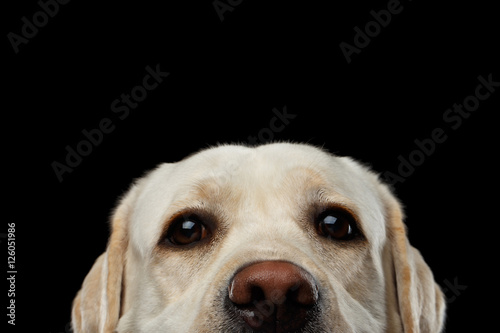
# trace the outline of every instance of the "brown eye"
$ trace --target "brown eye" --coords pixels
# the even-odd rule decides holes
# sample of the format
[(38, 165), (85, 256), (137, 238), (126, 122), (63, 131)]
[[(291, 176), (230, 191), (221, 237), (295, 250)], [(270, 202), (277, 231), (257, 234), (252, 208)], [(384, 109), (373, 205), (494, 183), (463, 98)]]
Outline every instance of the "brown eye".
[(167, 234), (167, 238), (172, 244), (179, 245), (186, 245), (200, 241), (208, 236), (208, 231), (206, 227), (197, 217), (193, 216), (186, 217), (182, 216), (178, 220), (174, 221), (169, 229)]
[(317, 220), (317, 227), (318, 233), (325, 237), (334, 239), (339, 240), (348, 240), (352, 239), (357, 235), (357, 231), (356, 224), (353, 217), (349, 214), (345, 212), (341, 211), (330, 210), (320, 214)]

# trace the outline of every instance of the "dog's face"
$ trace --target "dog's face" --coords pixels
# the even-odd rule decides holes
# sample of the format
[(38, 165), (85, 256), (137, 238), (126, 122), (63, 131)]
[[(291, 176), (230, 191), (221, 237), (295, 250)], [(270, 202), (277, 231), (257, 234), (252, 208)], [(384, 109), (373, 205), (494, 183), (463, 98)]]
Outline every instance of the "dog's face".
[(333, 156), (311, 146), (281, 143), (251, 148), (240, 146), (223, 146), (203, 151), (177, 163), (162, 165), (134, 184), (115, 211), (108, 249), (95, 263), (74, 302), (73, 323), (75, 332), (117, 332), (121, 333), (184, 332), (440, 332), (444, 315), (444, 299), (429, 269), (418, 252), (408, 243), (399, 205), (387, 188), (367, 169), (348, 158)]

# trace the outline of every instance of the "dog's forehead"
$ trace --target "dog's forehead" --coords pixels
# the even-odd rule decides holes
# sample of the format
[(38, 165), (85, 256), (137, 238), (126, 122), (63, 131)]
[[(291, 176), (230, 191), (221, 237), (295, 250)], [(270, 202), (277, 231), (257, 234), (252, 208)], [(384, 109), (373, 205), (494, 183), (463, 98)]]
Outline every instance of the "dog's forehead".
[[(377, 196), (378, 177), (365, 167), (347, 157), (335, 156), (316, 147), (304, 144), (280, 143), (274, 143), (252, 148), (243, 146), (231, 145), (221, 146), (200, 152), (178, 163), (175, 168), (173, 178), (183, 180), (178, 185), (182, 188), (201, 188), (218, 190), (223, 187), (230, 188), (237, 188), (250, 193), (255, 188), (267, 190), (286, 188), (294, 193), (302, 193), (307, 190), (323, 190), (331, 193), (335, 193), (347, 200), (360, 203), (367, 202), (368, 197)], [(289, 186), (296, 186), (292, 190)]]
[(279, 204), (279, 199), (286, 203), (288, 198), (320, 192), (343, 204), (348, 203), (354, 211), (361, 215), (371, 213), (377, 216), (360, 216), (369, 219), (379, 218), (381, 213), (375, 187), (377, 182), (376, 177), (359, 164), (348, 158), (334, 156), (315, 147), (302, 144), (279, 143), (266, 145), (253, 148), (235, 145), (220, 146), (199, 152), (179, 162), (162, 165), (145, 178), (141, 194), (135, 204), (132, 220), (149, 221), (146, 225), (142, 221), (136, 231), (136, 243), (143, 248), (146, 243), (151, 243), (148, 247), (154, 246), (153, 242), (161, 232), (162, 225), (168, 217), (185, 206), (189, 207), (203, 202), (207, 204), (218, 204), (222, 195), (231, 196), (242, 196), (240, 202), (250, 205), (250, 200), (245, 200), (247, 195), (259, 198), (261, 202), (268, 205)]
[(253, 148), (243, 146), (231, 145), (221, 146), (200, 152), (178, 163), (177, 171), (188, 176), (187, 183), (215, 182), (227, 185), (236, 184), (240, 181), (257, 181), (263, 183), (270, 181), (269, 185), (282, 182), (286, 178), (303, 176), (308, 178), (321, 177), (324, 183), (334, 182), (353, 173), (352, 167), (346, 160), (332, 155), (312, 146), (301, 144), (281, 143), (277, 144), (270, 144)]
[[(272, 190), (287, 187), (291, 192), (298, 193), (308, 190), (325, 190), (337, 193), (346, 198), (358, 198), (367, 194), (367, 188), (373, 185), (373, 178), (367, 170), (348, 158), (334, 156), (315, 147), (302, 144), (279, 143), (266, 145), (253, 148), (235, 145), (226, 145), (204, 150), (176, 163), (163, 165), (149, 179), (149, 193), (154, 195), (160, 193), (163, 201), (167, 199), (173, 195), (172, 199), (180, 199), (187, 196), (189, 201), (205, 195), (208, 199), (213, 198), (215, 193), (220, 193), (222, 189), (228, 190), (235, 189), (239, 190), (231, 193), (244, 192), (250, 193), (258, 189)], [(294, 190), (289, 188), (295, 186)]]

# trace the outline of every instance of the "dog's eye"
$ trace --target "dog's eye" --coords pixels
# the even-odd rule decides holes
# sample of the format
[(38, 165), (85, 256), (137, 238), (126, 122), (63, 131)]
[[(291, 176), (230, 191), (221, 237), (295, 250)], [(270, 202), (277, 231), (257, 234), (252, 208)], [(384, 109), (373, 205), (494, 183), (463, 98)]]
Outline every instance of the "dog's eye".
[(208, 236), (208, 231), (205, 225), (201, 222), (195, 217), (189, 216), (191, 217), (182, 217), (173, 223), (169, 229), (167, 234), (167, 238), (172, 244), (179, 245), (187, 245), (201, 240)]
[(356, 236), (357, 232), (356, 224), (353, 217), (349, 214), (345, 212), (341, 211), (334, 211), (327, 211), (319, 215), (317, 222), (317, 227), (318, 233), (325, 237), (334, 239), (339, 240), (348, 240), (352, 239)]

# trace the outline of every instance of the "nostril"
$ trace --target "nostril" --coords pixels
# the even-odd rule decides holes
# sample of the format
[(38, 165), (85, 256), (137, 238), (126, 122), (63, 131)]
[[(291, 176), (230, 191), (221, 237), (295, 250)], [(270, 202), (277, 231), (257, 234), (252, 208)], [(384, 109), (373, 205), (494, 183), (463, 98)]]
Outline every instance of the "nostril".
[(301, 268), (289, 262), (273, 261), (266, 261), (253, 264), (244, 268), (234, 276), (228, 288), (230, 301), (239, 309), (238, 314), (253, 328), (261, 327), (257, 324), (256, 317), (262, 317), (266, 325), (282, 326), (286, 321), (288, 326), (298, 329), (304, 326), (307, 320), (308, 309), (317, 303), (319, 297), (318, 288), (312, 276)]
[(265, 292), (258, 286), (252, 286), (250, 291), (251, 301), (262, 301), (266, 299), (265, 294)]

